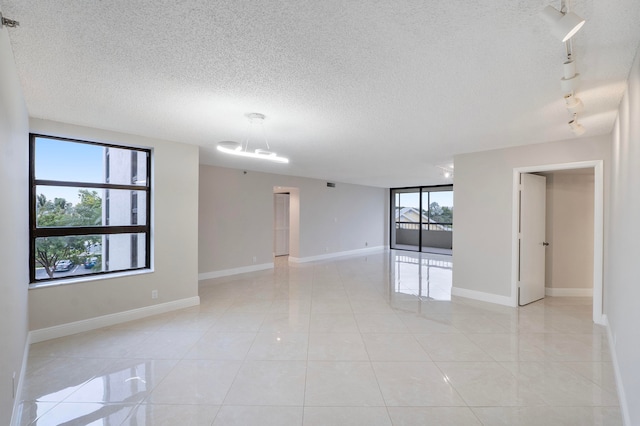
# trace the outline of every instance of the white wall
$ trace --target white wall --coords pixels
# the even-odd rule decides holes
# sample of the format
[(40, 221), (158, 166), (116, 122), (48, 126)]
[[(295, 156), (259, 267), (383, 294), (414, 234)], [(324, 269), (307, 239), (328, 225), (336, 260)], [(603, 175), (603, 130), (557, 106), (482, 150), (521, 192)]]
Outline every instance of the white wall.
[(609, 136), (575, 139), (460, 155), (455, 157), (454, 202), (456, 212), (453, 239), (454, 254), (453, 279), (454, 292), (461, 289), (484, 293), (502, 300), (511, 297), (513, 177), (514, 168), (594, 160), (604, 160), (605, 186), (607, 181), (611, 145)]
[(640, 73), (640, 56), (637, 55), (629, 79), (629, 87), (619, 109), (619, 116), (613, 131), (609, 217), (605, 242), (605, 291), (604, 295), (605, 311), (608, 317), (611, 333), (615, 341), (614, 351), (622, 387), (621, 401), (628, 425), (640, 425), (640, 350), (638, 326), (640, 322), (640, 275), (638, 266), (640, 259)]
[(335, 188), (327, 188), (326, 181), (304, 178), (255, 172), (202, 165), (200, 169), (200, 231), (199, 272), (205, 274), (273, 263), (273, 188), (279, 186), (298, 189), (291, 192), (291, 205), (293, 209), (299, 208), (299, 217), (291, 216), (292, 239), (298, 238), (299, 246), (291, 244), (290, 257), (305, 258), (387, 245), (388, 223), (388, 189), (338, 183)]
[[(593, 289), (594, 199), (594, 174), (593, 169), (579, 169), (571, 172), (555, 172), (543, 173), (547, 178), (546, 209), (546, 241), (550, 243), (546, 250), (546, 266), (545, 283), (547, 288), (560, 289)], [(566, 293), (571, 294), (570, 290)]]
[[(36, 119), (30, 119), (30, 131), (42, 134), (152, 148), (152, 241), (153, 273), (101, 279), (70, 284), (36, 288), (29, 290), (29, 307), (30, 329), (35, 330), (173, 301), (197, 297), (198, 219), (198, 169), (199, 155), (197, 146), (153, 139)], [(151, 299), (151, 292), (154, 288), (158, 290), (158, 299)]]
[(29, 280), (28, 265), (28, 117), (15, 67), (7, 29), (0, 29), (0, 198), (2, 206), (0, 210), (0, 256), (3, 266), (0, 281), (0, 340), (2, 347), (0, 351), (0, 424), (9, 425), (14, 401), (12, 387), (13, 372), (18, 380), (21, 369), (28, 329), (27, 289)]

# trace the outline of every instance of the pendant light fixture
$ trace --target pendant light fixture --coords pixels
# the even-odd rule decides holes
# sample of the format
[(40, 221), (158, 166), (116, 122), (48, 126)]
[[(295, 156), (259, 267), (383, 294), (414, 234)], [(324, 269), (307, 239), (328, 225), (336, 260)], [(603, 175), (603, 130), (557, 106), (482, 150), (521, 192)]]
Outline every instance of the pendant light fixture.
[[(250, 113), (245, 115), (249, 121), (246, 138), (243, 143), (232, 141), (222, 141), (217, 144), (217, 150), (224, 153), (243, 157), (266, 160), (281, 163), (289, 163), (288, 158), (282, 157), (271, 151), (264, 128), (265, 115), (260, 113)], [(262, 149), (258, 148), (250, 150), (249, 145), (256, 133), (260, 133), (260, 136), (267, 149)]]

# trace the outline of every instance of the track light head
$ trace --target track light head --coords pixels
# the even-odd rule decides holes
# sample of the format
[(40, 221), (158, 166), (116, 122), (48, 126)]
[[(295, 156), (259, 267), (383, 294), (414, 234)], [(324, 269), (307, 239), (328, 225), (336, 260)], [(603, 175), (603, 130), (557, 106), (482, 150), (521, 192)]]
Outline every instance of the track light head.
[(585, 133), (585, 129), (577, 120), (577, 116), (574, 115), (574, 118), (568, 123), (571, 130), (576, 136), (580, 136)]
[(581, 100), (571, 93), (564, 95), (565, 104), (566, 102), (566, 107), (569, 112), (573, 114), (580, 112), (584, 109), (584, 106)]
[(572, 77), (567, 79), (567, 78), (562, 77), (560, 81), (562, 93), (567, 94), (568, 94), (572, 93), (576, 91), (579, 85), (580, 79), (580, 74), (576, 74)]
[(550, 30), (552, 34), (563, 42), (565, 42), (578, 32), (585, 22), (585, 20), (572, 12), (562, 13), (550, 5), (545, 7), (541, 13), (542, 17), (547, 21), (550, 26)]

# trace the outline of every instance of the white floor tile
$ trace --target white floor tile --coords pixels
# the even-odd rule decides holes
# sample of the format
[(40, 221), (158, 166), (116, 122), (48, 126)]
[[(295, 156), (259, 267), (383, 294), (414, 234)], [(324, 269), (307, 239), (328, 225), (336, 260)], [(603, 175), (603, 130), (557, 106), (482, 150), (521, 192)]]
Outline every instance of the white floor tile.
[(368, 361), (369, 357), (361, 335), (360, 333), (310, 333), (309, 337), (308, 360), (333, 361)]
[(417, 339), (433, 361), (491, 361), (494, 359), (482, 349), (463, 334), (451, 334), (438, 333), (434, 334), (421, 334), (416, 336)]
[(129, 416), (121, 426), (137, 426), (142, 425), (165, 426), (185, 425), (194, 426), (210, 426), (219, 410), (218, 406), (202, 404), (195, 405), (191, 404), (186, 405), (170, 404), (140, 404), (134, 408)]
[(212, 426), (298, 426), (302, 424), (303, 412), (303, 407), (265, 406), (223, 406), (218, 413)]
[(249, 360), (298, 360), (303, 361), (307, 359), (308, 345), (308, 333), (259, 333), (256, 337), (250, 350), (246, 358)]
[(394, 426), (412, 426), (416, 425), (425, 426), (482, 426), (481, 422), (469, 408), (465, 407), (389, 407), (388, 410)]
[(386, 408), (382, 407), (304, 407), (304, 426), (350, 425), (355, 426), (391, 426), (392, 424), (388, 414)]
[(303, 406), (304, 392), (306, 372), (306, 366), (304, 361), (258, 361), (248, 360), (243, 365), (239, 372), (224, 401), (224, 405), (264, 405), (287, 406)]
[(221, 405), (241, 366), (241, 361), (195, 360), (184, 360), (179, 362), (168, 375), (152, 392), (146, 401), (153, 404), (198, 404)]
[(362, 335), (369, 357), (371, 361), (432, 361), (429, 356), (417, 341), (415, 336), (409, 334), (387, 333), (364, 333)]
[(535, 406), (546, 405), (545, 401), (536, 390), (527, 386), (516, 378), (511, 372), (497, 362), (436, 362), (446, 379), (462, 397), (468, 406)]
[(369, 362), (323, 361), (309, 361), (307, 375), (305, 397), (305, 406), (385, 406), (372, 366)]
[(387, 406), (412, 406), (417, 407), (440, 406), (462, 406), (466, 405), (464, 401), (433, 362), (374, 362), (373, 366)]

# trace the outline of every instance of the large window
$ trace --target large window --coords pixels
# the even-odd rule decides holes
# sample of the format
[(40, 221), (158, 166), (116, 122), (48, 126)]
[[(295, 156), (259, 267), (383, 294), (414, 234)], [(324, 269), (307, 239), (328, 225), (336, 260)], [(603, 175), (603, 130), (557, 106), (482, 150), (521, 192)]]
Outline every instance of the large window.
[(151, 184), (150, 180), (151, 150), (32, 134), (30, 138), (30, 276), (31, 283), (150, 268), (150, 250)]
[(452, 248), (453, 210), (453, 185), (448, 185), (436, 186), (401, 188), (391, 189), (391, 247), (397, 249), (444, 253), (448, 253)]

